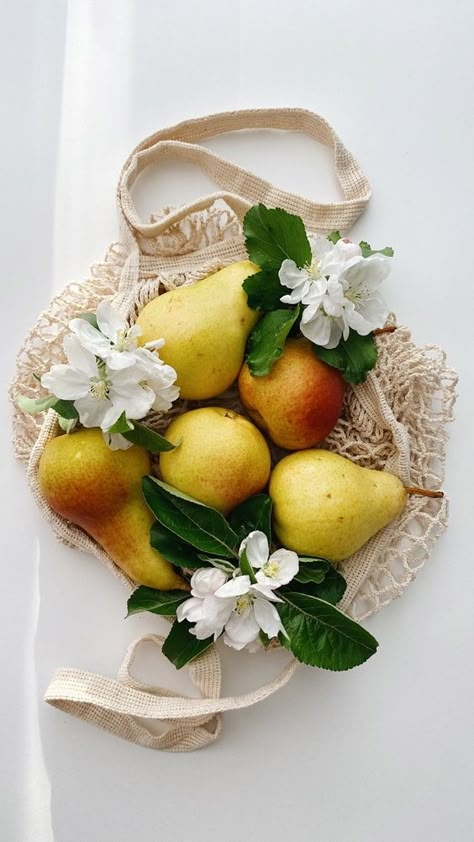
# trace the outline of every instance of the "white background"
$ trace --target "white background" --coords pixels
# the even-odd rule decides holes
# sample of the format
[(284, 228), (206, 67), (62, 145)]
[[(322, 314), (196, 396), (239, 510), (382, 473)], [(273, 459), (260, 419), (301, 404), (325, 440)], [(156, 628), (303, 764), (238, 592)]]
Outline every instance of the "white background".
[[(3, 6), (1, 72), (2, 98), (2, 379), (5, 392), (17, 347), (42, 307), (69, 280), (82, 278), (115, 237), (114, 189), (122, 161), (136, 142), (153, 131), (187, 117), (238, 107), (300, 105), (325, 115), (358, 158), (375, 191), (371, 206), (354, 231), (375, 244), (392, 243), (397, 252), (386, 293), (401, 322), (410, 324), (417, 343), (441, 343), (461, 376), (455, 423), (452, 428), (445, 487), (451, 499), (451, 523), (427, 565), (403, 597), (366, 623), (381, 643), (379, 653), (363, 667), (342, 675), (301, 668), (288, 687), (259, 707), (226, 716), (222, 739), (206, 751), (185, 755), (162, 754), (136, 747), (49, 708), (41, 699), (53, 670), (61, 664), (114, 675), (129, 640), (160, 625), (151, 615), (123, 620), (126, 593), (98, 562), (57, 545), (36, 511), (27, 489), (23, 467), (14, 463), (9, 447), (8, 406), (3, 406), (2, 468), (1, 749), (1, 837), (7, 842), (123, 842), (134, 838), (240, 842), (280, 842), (289, 838), (302, 842), (462, 842), (472, 839), (472, 588), (472, 223), (473, 171), (472, 62), (473, 8), (471, 0), (417, 2), (228, 0), (172, 3), (134, 0), (19, 0)], [(211, 146), (286, 188), (323, 201), (338, 198), (329, 154), (300, 138), (235, 137), (213, 141)], [(144, 213), (200, 194), (209, 187), (202, 175), (172, 169), (154, 176), (141, 200)], [(225, 692), (249, 688), (276, 670), (281, 654), (261, 659), (226, 654)], [(161, 680), (176, 680), (149, 652), (140, 667)]]

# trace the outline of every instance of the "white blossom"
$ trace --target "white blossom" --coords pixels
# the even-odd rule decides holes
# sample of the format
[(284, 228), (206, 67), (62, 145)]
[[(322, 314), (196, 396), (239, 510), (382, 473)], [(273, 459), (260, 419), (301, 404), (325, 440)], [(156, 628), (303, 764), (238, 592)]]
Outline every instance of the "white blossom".
[(179, 622), (186, 620), (196, 625), (190, 630), (199, 640), (213, 636), (215, 641), (224, 631), (223, 640), (229, 646), (238, 650), (246, 648), (254, 652), (259, 645), (259, 634), (262, 630), (270, 639), (281, 633), (286, 634), (274, 602), (282, 601), (273, 591), (291, 580), (298, 571), (299, 562), (296, 553), (281, 548), (269, 556), (268, 539), (262, 531), (253, 531), (240, 544), (239, 557), (244, 557), (252, 569), (252, 577), (237, 568), (231, 578), (224, 571), (213, 568), (203, 568), (195, 572), (191, 580), (191, 597), (177, 608), (177, 618)]
[(122, 414), (131, 421), (143, 418), (150, 410), (168, 411), (179, 395), (179, 389), (175, 384), (177, 376), (175, 369), (164, 363), (156, 351), (165, 344), (162, 338), (138, 348), (139, 327), (130, 328), (114, 308), (108, 299), (97, 305), (97, 328), (84, 319), (78, 318), (70, 322), (71, 333), (63, 341), (68, 364), (56, 365), (40, 379), (43, 386), (59, 399), (72, 401), (79, 414), (79, 421), (86, 427), (100, 427), (111, 449), (126, 449), (131, 445), (123, 435), (108, 432)]
[(256, 582), (253, 586), (253, 590), (261, 593), (268, 599), (278, 602), (278, 597), (271, 592), (277, 588), (290, 582), (299, 571), (299, 561), (297, 553), (282, 548), (269, 555), (268, 537), (262, 531), (252, 531), (240, 544), (239, 556), (245, 552), (248, 560), (252, 567), (256, 569)]
[(281, 296), (281, 302), (293, 304), (302, 303), (303, 309), (300, 326), (302, 334), (315, 344), (330, 349), (338, 345), (342, 337), (347, 340), (351, 328), (361, 335), (366, 335), (385, 323), (388, 310), (378, 288), (390, 271), (390, 264), (386, 257), (376, 254), (364, 259), (359, 246), (343, 238), (334, 243), (320, 236), (310, 241), (312, 252), (311, 264), (299, 269), (292, 260), (283, 260), (279, 272), (281, 284), (291, 289), (291, 293)]
[(65, 336), (64, 347), (68, 363), (54, 366), (41, 379), (41, 383), (50, 393), (63, 400), (72, 400), (78, 412), (81, 424), (85, 427), (99, 427), (104, 431), (108, 431), (125, 411), (128, 419), (139, 419), (145, 416), (155, 401), (155, 392), (142, 382), (142, 375), (139, 369), (133, 366), (117, 370), (110, 369), (92, 353), (83, 347), (76, 335)]
[(132, 352), (138, 348), (138, 337), (143, 333), (138, 324), (130, 328), (125, 321), (107, 298), (99, 303), (96, 313), (98, 328), (95, 327), (86, 320), (82, 318), (73, 319), (69, 324), (69, 328), (78, 338), (84, 348), (105, 361), (110, 369), (121, 369), (134, 365), (135, 360)]

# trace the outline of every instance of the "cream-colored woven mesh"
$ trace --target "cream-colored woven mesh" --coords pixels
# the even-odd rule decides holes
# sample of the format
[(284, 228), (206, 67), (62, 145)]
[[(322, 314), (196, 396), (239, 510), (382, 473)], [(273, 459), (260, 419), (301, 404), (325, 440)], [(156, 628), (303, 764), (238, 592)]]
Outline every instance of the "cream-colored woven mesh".
[[(9, 391), (13, 400), (18, 393), (34, 396), (38, 389), (35, 378), (63, 358), (62, 343), (70, 319), (84, 311), (95, 310), (100, 299), (113, 294), (116, 305), (131, 323), (149, 299), (183, 284), (195, 283), (215, 269), (246, 256), (238, 218), (250, 202), (270, 197), (272, 205), (290, 207), (305, 218), (310, 231), (352, 224), (371, 194), (363, 173), (329, 126), (317, 116), (293, 109), (217, 116), (187, 123), (151, 137), (137, 148), (124, 167), (118, 194), (122, 242), (111, 246), (103, 263), (93, 267), (89, 281), (70, 284), (48, 307), (29, 334), (19, 354), (16, 374)], [(443, 481), (447, 423), (452, 417), (457, 375), (447, 366), (445, 354), (437, 346), (417, 347), (404, 326), (394, 332), (378, 337), (379, 361), (363, 385), (347, 388), (343, 416), (324, 444), (360, 465), (395, 472), (405, 484), (439, 489)], [(220, 668), (216, 647), (212, 647), (191, 665), (192, 677), (205, 698), (188, 700), (160, 688), (143, 687), (132, 678), (128, 670), (137, 642), (129, 649), (118, 682), (75, 670), (59, 670), (47, 691), (48, 702), (142, 745), (183, 752), (211, 743), (220, 731), (219, 712), (257, 703), (285, 684), (295, 669), (294, 660), (271, 684), (240, 697), (220, 698)], [(324, 207), (285, 193), (187, 141), (249, 124), (291, 128), (293, 119), (312, 136), (334, 146), (337, 172), (347, 201)], [(401, 517), (378, 534), (340, 567), (349, 585), (340, 608), (357, 620), (368, 616), (400, 594), (427, 559), (433, 544), (446, 527), (448, 501), (411, 496)], [(144, 166), (170, 151), (170, 134), (178, 138), (176, 152), (197, 162), (226, 188), (239, 186), (239, 194), (225, 194), (228, 206), (210, 196), (176, 212), (168, 208), (145, 224), (138, 223), (128, 189)], [(41, 496), (37, 477), (38, 461), (48, 440), (58, 433), (55, 413), (50, 410), (45, 419), (14, 412), (14, 441), (17, 457), (28, 463), (28, 477), (35, 499), (59, 540), (97, 556), (130, 588), (133, 584), (88, 535), (53, 512)], [(179, 400), (168, 414), (151, 413), (146, 422), (163, 431), (172, 417), (189, 408), (189, 402)], [(174, 725), (159, 738), (138, 721), (139, 716), (174, 721)], [(244, 413), (235, 388), (208, 403), (222, 403)], [(159, 637), (151, 636), (152, 642), (161, 645)], [(274, 460), (282, 454), (273, 450)]]

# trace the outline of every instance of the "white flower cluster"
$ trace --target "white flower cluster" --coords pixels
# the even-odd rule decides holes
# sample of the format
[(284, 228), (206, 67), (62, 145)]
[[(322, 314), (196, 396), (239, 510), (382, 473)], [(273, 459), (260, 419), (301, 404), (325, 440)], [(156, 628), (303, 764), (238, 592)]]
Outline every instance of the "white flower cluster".
[(252, 531), (242, 542), (239, 549), (239, 558), (245, 558), (246, 566), (252, 568), (252, 577), (237, 567), (231, 578), (223, 570), (212, 567), (198, 569), (191, 578), (191, 596), (176, 609), (178, 622), (185, 620), (196, 625), (190, 630), (200, 641), (213, 635), (215, 641), (224, 631), (223, 641), (232, 648), (239, 650), (245, 647), (253, 651), (261, 645), (259, 635), (261, 629), (269, 638), (276, 637), (280, 632), (287, 636), (274, 603), (282, 601), (274, 592), (277, 588), (290, 582), (298, 572), (299, 560), (296, 552), (280, 549), (270, 555), (267, 536), (262, 531)]
[(281, 302), (292, 304), (302, 303), (303, 309), (300, 327), (302, 334), (315, 344), (328, 349), (336, 348), (342, 337), (347, 340), (351, 328), (361, 335), (366, 335), (375, 329), (383, 326), (389, 313), (378, 287), (390, 272), (389, 259), (377, 253), (364, 259), (359, 246), (342, 237), (335, 244), (322, 235), (310, 240), (312, 259), (310, 264), (300, 269), (293, 260), (287, 259), (282, 262), (279, 272), (279, 278), (282, 285), (290, 289), (291, 293), (281, 296)]
[[(167, 411), (179, 395), (179, 390), (175, 383), (177, 375), (175, 370), (161, 360), (157, 351), (165, 342), (161, 339), (138, 348), (138, 338), (142, 332), (139, 326), (129, 327), (107, 299), (98, 305), (96, 316), (98, 328), (82, 318), (73, 319), (69, 325), (72, 334), (64, 338), (64, 349), (68, 363), (53, 366), (41, 379), (41, 384), (53, 395), (61, 400), (73, 401), (83, 427), (100, 427), (105, 435), (124, 413), (127, 419), (134, 420), (142, 419), (151, 409)], [(108, 436), (109, 444), (115, 448), (125, 448), (131, 445), (121, 435)]]

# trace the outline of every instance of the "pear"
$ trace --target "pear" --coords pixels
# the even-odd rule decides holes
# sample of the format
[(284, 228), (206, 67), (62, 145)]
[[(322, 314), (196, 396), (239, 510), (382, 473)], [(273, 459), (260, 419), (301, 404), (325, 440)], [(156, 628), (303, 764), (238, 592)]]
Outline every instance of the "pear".
[(246, 341), (260, 314), (249, 308), (242, 284), (247, 277), (259, 271), (259, 267), (247, 259), (230, 265), (194, 284), (179, 287), (152, 300), (142, 310), (136, 322), (142, 329), (141, 344), (163, 338), (166, 344), (159, 350), (163, 361), (176, 369), (181, 398), (199, 400), (211, 398), (226, 390), (234, 382), (242, 365)]
[(353, 554), (376, 533), (396, 518), (404, 509), (407, 497), (407, 491), (398, 477), (388, 472), (368, 469), (356, 465), (344, 457), (322, 449), (313, 449), (291, 454), (279, 462), (272, 473), (269, 490), (274, 506), (274, 529), (283, 546), (304, 555), (325, 557), (333, 561), (339, 561)]
[(173, 451), (161, 452), (160, 457), (160, 471), (165, 482), (201, 502), (226, 514), (247, 498), (261, 491), (267, 484), (271, 468), (271, 460), (269, 448), (262, 434), (250, 421), (233, 411), (220, 407), (204, 407), (184, 413), (171, 423), (164, 436), (171, 441), (179, 441), (182, 437), (182, 443)]
[(54, 511), (86, 531), (127, 575), (136, 582), (159, 590), (190, 589), (174, 569), (150, 544), (150, 528), (155, 519), (142, 497), (141, 478), (152, 471), (149, 454), (141, 447), (133, 446), (127, 450), (112, 451), (105, 442), (100, 429), (83, 429), (73, 433), (56, 437), (47, 443), (39, 462), (39, 482), (43, 496)]
[(314, 353), (312, 344), (305, 338), (289, 339), (285, 344), (282, 356), (277, 360), (269, 374), (261, 377), (253, 376), (245, 362), (239, 376), (239, 389), (241, 401), (256, 424), (265, 431), (276, 445), (288, 450), (306, 449), (320, 443), (336, 425), (342, 409), (344, 393), (344, 382), (340, 372), (318, 359)]

